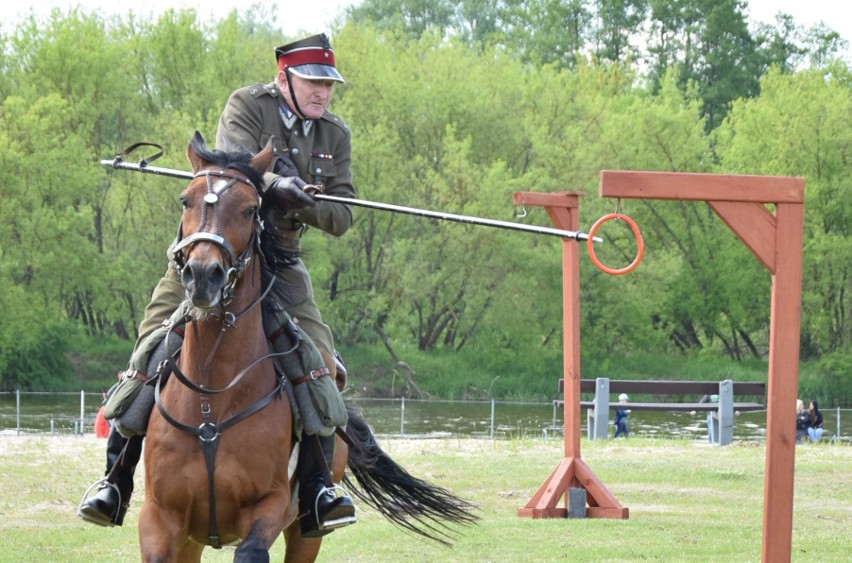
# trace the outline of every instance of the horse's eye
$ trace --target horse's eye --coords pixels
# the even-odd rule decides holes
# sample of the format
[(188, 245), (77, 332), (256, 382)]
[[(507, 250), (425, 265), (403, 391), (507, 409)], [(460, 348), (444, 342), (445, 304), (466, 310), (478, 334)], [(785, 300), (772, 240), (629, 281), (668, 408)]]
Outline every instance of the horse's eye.
[(190, 208), (189, 207), (189, 202), (187, 198), (182, 196), (181, 198), (180, 196), (180, 201), (183, 208), (184, 209)]
[(245, 210), (245, 216), (248, 217), (252, 217), (257, 214), (258, 210), (258, 206), (251, 206)]

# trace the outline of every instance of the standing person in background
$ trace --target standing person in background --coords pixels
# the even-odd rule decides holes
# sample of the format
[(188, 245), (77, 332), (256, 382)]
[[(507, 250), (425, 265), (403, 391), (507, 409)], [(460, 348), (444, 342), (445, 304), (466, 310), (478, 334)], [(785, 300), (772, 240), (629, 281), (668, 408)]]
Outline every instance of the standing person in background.
[[(626, 438), (628, 436), (629, 432), (627, 425), (627, 419), (631, 410), (620, 408), (615, 411), (614, 424), (616, 428), (613, 438), (616, 438), (622, 435)], [(625, 404), (629, 400), (629, 396), (623, 393), (619, 395), (619, 404)]]
[(798, 398), (796, 405), (796, 443), (801, 442), (808, 438), (808, 430), (809, 418), (808, 414), (804, 409), (804, 404), (802, 400)]
[(816, 400), (812, 400), (809, 405), (808, 414), (807, 433), (811, 443), (817, 443), (819, 442), (824, 431), (823, 426), (823, 416), (818, 407), (818, 403)]

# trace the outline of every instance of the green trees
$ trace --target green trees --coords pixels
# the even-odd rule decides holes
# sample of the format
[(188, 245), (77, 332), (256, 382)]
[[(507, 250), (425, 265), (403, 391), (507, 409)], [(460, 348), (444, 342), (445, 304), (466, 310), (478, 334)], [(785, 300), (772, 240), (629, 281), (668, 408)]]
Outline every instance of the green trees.
[(737, 101), (725, 126), (719, 130), (722, 163), (728, 170), (773, 175), (804, 176), (806, 180), (802, 352), (805, 358), (849, 350), (852, 343), (849, 314), (849, 294), (852, 287), (852, 246), (849, 238), (852, 227), (852, 207), (848, 203), (852, 170), (847, 157), (847, 148), (852, 138), (850, 131), (848, 69), (838, 64), (830, 71), (814, 70), (801, 72), (795, 75), (784, 75), (777, 71), (770, 72), (762, 79), (760, 99)]
[[(802, 356), (842, 382), (849, 379), (850, 252), (849, 67), (829, 57), (841, 43), (829, 30), (803, 30), (786, 18), (752, 32), (738, 2), (551, 2), (532, 0), (493, 3), (480, 13), (476, 3), (364, 3), (332, 37), (346, 83), (336, 91), (333, 107), (352, 126), (354, 171), (359, 197), (388, 203), (498, 219), (512, 219), (512, 192), (582, 190), (581, 223), (585, 227), (618, 204), (597, 197), (600, 169), (793, 175), (806, 177), (805, 279), (803, 283)], [(140, 139), (162, 143), (167, 153), (157, 164), (185, 169), (185, 147), (195, 129), (212, 139), (221, 108), (234, 88), (273, 79), (272, 47), (287, 41), (254, 9), (204, 24), (193, 11), (168, 11), (154, 22), (132, 16), (112, 21), (74, 10), (56, 13), (46, 22), (26, 21), (6, 38), (0, 66), (0, 294), (0, 388), (47, 387), (73, 374), (65, 352), (82, 338), (95, 342), (118, 338), (129, 350), (150, 293), (163, 271), (179, 211), (180, 181), (106, 170), (96, 164)], [(396, 362), (435, 357), (470, 363), (483, 372), (476, 393), (543, 394), (550, 390), (561, 358), (561, 261), (559, 240), (357, 208), (354, 228), (339, 240), (312, 232), (303, 239), (321, 308), (341, 347), (374, 346)], [(703, 204), (633, 201), (621, 205), (642, 227), (648, 248), (644, 263), (631, 275), (613, 279), (581, 261), (583, 361), (592, 373), (613, 360), (643, 353), (760, 360), (767, 350), (770, 276)], [(599, 251), (609, 263), (625, 263), (635, 250), (629, 233), (610, 223)], [(529, 210), (521, 220), (551, 226), (542, 210)], [(402, 18), (390, 23), (378, 17), (402, 4)], [(455, 380), (440, 391), (460, 394), (467, 384)]]

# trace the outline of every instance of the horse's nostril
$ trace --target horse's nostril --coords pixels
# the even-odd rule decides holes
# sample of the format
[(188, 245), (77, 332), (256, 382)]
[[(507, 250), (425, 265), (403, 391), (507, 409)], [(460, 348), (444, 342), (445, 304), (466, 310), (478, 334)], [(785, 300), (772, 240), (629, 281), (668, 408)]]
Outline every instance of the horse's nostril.
[(193, 264), (187, 264), (182, 268), (181, 273), (181, 282), (183, 286), (187, 288), (191, 286), (194, 282), (195, 278)]
[(226, 277), (224, 268), (220, 264), (216, 263), (208, 266), (207, 278), (209, 284), (213, 287), (221, 288), (225, 285)]

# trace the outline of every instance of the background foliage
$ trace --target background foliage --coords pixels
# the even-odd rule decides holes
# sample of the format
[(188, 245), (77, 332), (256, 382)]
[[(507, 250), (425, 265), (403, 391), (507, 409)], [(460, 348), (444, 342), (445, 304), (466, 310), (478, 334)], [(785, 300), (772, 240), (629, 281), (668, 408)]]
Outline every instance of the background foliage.
[[(394, 204), (509, 220), (513, 192), (582, 190), (581, 223), (587, 226), (616, 205), (596, 196), (600, 169), (616, 169), (802, 176), (807, 180), (801, 346), (803, 394), (820, 398), (825, 406), (850, 403), (852, 393), (852, 262), (849, 146), (852, 141), (849, 63), (836, 56), (847, 43), (828, 27), (804, 29), (780, 13), (774, 27), (747, 22), (740, 1), (480, 0), (365, 0), (331, 32), (345, 84), (337, 90), (332, 109), (352, 125), (354, 174), (360, 197)], [(272, 47), (287, 41), (260, 6), (206, 21), (192, 10), (169, 11), (152, 21), (133, 15), (107, 19), (78, 9), (55, 11), (46, 20), (28, 19), (0, 41), (0, 311), (0, 389), (42, 389), (107, 383), (126, 360), (152, 289), (165, 268), (165, 250), (175, 231), (180, 181), (106, 170), (96, 163), (143, 139), (163, 143), (167, 154), (156, 164), (185, 169), (185, 147), (195, 129), (212, 140), (219, 114), (232, 89), (274, 77)], [(359, 209), (353, 229), (338, 240), (313, 231), (304, 240), (320, 306), (358, 380), (405, 384), (405, 392), (455, 397), (544, 397), (553, 395), (561, 364), (561, 260), (559, 240)], [(766, 377), (770, 276), (703, 203), (633, 201), (623, 209), (641, 224), (647, 245), (645, 261), (630, 277), (606, 277), (584, 260), (581, 267), (584, 376), (680, 378)], [(608, 226), (605, 261), (626, 263), (635, 251), (629, 232)], [(550, 226), (542, 210), (531, 210), (521, 221)]]

